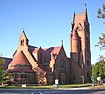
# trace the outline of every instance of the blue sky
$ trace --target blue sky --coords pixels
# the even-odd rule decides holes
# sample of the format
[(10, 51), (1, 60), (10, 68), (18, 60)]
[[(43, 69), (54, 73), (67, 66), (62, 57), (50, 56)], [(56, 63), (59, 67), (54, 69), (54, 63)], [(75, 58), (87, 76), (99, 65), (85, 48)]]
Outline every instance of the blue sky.
[(25, 32), (29, 40), (29, 44), (34, 46), (39, 47), (45, 48), (55, 46), (60, 46), (61, 44), (61, 40), (65, 41), (64, 42), (64, 45), (67, 56), (69, 57), (70, 50), (69, 40), (69, 36), (71, 28), (71, 24), (74, 12), (78, 13), (84, 11), (84, 7), (85, 3), (87, 4), (87, 8), (89, 21), (90, 22), (91, 46), (92, 64), (96, 63), (99, 55), (105, 54), (104, 51), (100, 51), (98, 47), (97, 49), (94, 45), (98, 42), (98, 37), (102, 34), (100, 33), (105, 32), (105, 24), (103, 24), (103, 21), (105, 20), (99, 19), (97, 17), (97, 10), (104, 2), (104, 0), (59, 0), (0, 0), (0, 54), (1, 52), (4, 57), (12, 57), (12, 55), (15, 51), (17, 49), (18, 43), (19, 38), (23, 30), (24, 27), (25, 31)]

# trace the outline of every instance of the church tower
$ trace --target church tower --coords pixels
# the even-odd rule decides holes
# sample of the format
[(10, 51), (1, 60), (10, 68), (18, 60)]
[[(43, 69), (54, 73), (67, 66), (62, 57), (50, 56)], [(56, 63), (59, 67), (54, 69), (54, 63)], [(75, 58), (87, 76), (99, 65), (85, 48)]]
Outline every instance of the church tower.
[(17, 54), (19, 54), (19, 52), (23, 51), (27, 51), (28, 49), (28, 47), (29, 41), (24, 31), (22, 31), (21, 35), (18, 42), (18, 47), (16, 51), (13, 55), (14, 58)]
[(24, 31), (23, 31), (19, 39), (19, 46), (21, 46), (28, 45), (28, 41), (29, 41)]
[(78, 64), (81, 69), (81, 76), (84, 77), (84, 82), (89, 82), (91, 75), (91, 58), (90, 43), (90, 27), (89, 25), (87, 11), (86, 5), (85, 3), (85, 8), (84, 12), (77, 14), (74, 13), (73, 20), (72, 24), (71, 25), (70, 43), (70, 53), (72, 60)]

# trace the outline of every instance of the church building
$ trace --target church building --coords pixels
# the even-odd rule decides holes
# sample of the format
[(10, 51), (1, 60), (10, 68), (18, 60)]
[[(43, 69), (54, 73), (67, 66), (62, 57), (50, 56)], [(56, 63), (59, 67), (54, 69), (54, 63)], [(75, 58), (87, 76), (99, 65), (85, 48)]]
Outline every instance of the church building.
[(70, 58), (68, 57), (67, 56), (64, 48), (63, 43), (59, 46), (55, 47), (43, 48), (41, 47), (39, 48), (35, 46), (30, 45), (29, 42), (29, 41), (24, 31), (22, 33), (19, 39), (18, 46), (16, 50), (13, 55), (13, 59), (11, 61), (8, 65), (8, 67), (6, 70), (14, 79), (14, 84), (53, 84), (55, 83), (55, 79), (58, 79), (60, 85), (61, 84), (80, 83), (87, 83), (91, 81), (91, 60), (90, 41), (90, 28), (88, 20), (87, 9), (86, 7), (85, 10), (81, 13), (77, 13), (79, 14), (74, 13), (73, 20), (71, 25), (70, 38), (70, 51), (69, 49), (70, 54)]

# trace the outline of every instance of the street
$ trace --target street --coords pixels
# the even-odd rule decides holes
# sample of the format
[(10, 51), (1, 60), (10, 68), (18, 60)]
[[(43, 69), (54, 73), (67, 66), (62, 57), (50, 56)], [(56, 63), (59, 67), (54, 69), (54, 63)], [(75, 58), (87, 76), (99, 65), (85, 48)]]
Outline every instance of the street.
[(105, 94), (105, 89), (86, 89), (82, 88), (84, 89), (78, 88), (70, 88), (68, 89), (0, 89), (0, 94)]

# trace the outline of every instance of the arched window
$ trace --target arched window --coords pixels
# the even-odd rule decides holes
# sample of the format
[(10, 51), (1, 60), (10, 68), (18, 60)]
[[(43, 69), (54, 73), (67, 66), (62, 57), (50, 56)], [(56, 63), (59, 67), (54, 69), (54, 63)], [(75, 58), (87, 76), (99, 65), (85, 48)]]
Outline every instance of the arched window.
[(65, 73), (66, 69), (65, 71), (66, 64), (65, 66), (66, 63), (64, 59), (62, 59), (60, 63), (60, 71), (61, 73)]
[(60, 67), (63, 68), (65, 67), (65, 62), (66, 61), (62, 60), (61, 61)]
[(21, 45), (24, 45), (24, 40), (25, 39), (21, 40)]

